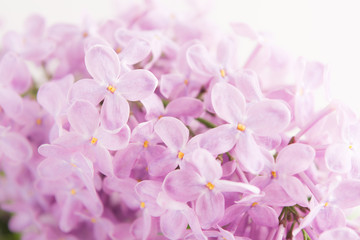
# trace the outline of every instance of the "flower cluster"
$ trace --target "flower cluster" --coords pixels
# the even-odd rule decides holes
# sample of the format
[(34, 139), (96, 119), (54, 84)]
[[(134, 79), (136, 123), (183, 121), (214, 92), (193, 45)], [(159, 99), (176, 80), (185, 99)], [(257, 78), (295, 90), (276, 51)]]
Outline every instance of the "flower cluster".
[[(303, 239), (310, 240), (360, 239), (360, 221), (356, 208), (360, 203), (360, 122), (353, 111), (340, 103), (328, 100), (328, 105), (320, 109), (315, 108), (315, 95), (321, 91), (327, 93), (328, 69), (326, 65), (287, 54), (272, 43), (266, 35), (257, 32), (243, 23), (232, 23), (230, 32), (211, 24), (199, 1), (193, 1), (187, 12), (166, 11), (155, 1), (147, 1), (147, 4), (130, 6), (115, 18), (101, 23), (78, 26), (67, 24), (46, 25), (42, 16), (32, 16), (26, 21), (23, 33), (7, 32), (2, 39), (0, 57), (0, 208), (13, 214), (8, 226), (12, 231), (20, 232), (23, 239), (92, 239), (96, 240), (117, 239), (195, 239), (260, 240)], [(254, 46), (248, 54), (239, 48), (248, 42)], [(43, 72), (38, 78), (34, 70)]]

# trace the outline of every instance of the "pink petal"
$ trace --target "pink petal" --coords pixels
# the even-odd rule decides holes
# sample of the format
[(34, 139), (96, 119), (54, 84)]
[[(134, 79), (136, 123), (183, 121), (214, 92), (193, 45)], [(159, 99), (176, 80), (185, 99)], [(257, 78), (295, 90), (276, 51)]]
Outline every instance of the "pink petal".
[(339, 206), (341, 208), (351, 208), (360, 205), (360, 180), (355, 179), (349, 180), (344, 180), (334, 189), (333, 194), (333, 202)]
[(217, 180), (214, 184), (217, 189), (222, 192), (240, 192), (244, 193), (245, 192), (249, 192), (258, 194), (260, 193), (260, 189), (258, 187), (248, 184), (240, 182), (236, 182), (227, 180)]
[(234, 32), (239, 35), (245, 37), (246, 37), (252, 40), (258, 40), (259, 36), (259, 34), (253, 29), (248, 25), (244, 23), (240, 22), (236, 22), (238, 23), (232, 23), (231, 26)]
[(106, 86), (101, 85), (101, 84), (93, 79), (82, 79), (74, 83), (70, 91), (69, 96), (70, 101), (82, 100), (86, 100), (90, 102), (94, 105), (96, 105), (100, 103), (100, 101), (104, 99), (104, 96), (106, 92)]
[(315, 157), (315, 152), (313, 148), (309, 145), (298, 143), (293, 144), (289, 145), (282, 149), (277, 156), (276, 163), (275, 167), (277, 172), (278, 170), (282, 174), (293, 175), (304, 171), (310, 166), (313, 161)]
[(161, 186), (162, 182), (158, 181), (148, 180), (143, 180), (136, 185), (135, 188), (136, 193), (138, 194), (140, 198), (145, 204), (145, 208), (148, 213), (152, 216), (157, 217), (161, 216), (164, 213), (165, 209), (158, 205), (156, 201), (157, 197), (161, 190)]
[(298, 204), (305, 207), (309, 205), (307, 199), (308, 195), (306, 189), (306, 188), (302, 182), (301, 184), (301, 181), (295, 177), (291, 176), (286, 176), (284, 177), (279, 177), (281, 178), (277, 181), (282, 187), (285, 192)]
[(168, 195), (176, 201), (185, 202), (191, 201), (197, 199), (201, 192), (206, 188), (201, 182), (201, 177), (194, 171), (177, 170), (169, 173), (165, 178), (163, 184), (163, 188)]
[(164, 106), (161, 99), (157, 94), (154, 93), (149, 96), (141, 101), (141, 102), (146, 110), (146, 119), (149, 120), (157, 118), (163, 115), (165, 111)]
[(19, 60), (18, 56), (13, 52), (9, 52), (2, 56), (0, 63), (0, 82), (1, 82), (3, 86), (9, 86), (11, 81), (13, 78), (17, 69), (17, 67)]
[(263, 97), (259, 83), (258, 77), (254, 71), (250, 70), (242, 70), (244, 71), (238, 73), (239, 76), (235, 78), (235, 84), (238, 89), (243, 93), (245, 98), (249, 101), (257, 101), (261, 99)]
[(110, 150), (116, 151), (124, 148), (128, 145), (130, 138), (130, 128), (127, 126), (129, 125), (125, 125), (116, 133), (108, 131), (105, 129), (101, 127), (97, 130), (96, 135), (100, 144), (107, 149)]
[(263, 200), (266, 204), (274, 206), (291, 206), (296, 204), (296, 203), (286, 192), (280, 184), (276, 181), (272, 181), (270, 184), (263, 189), (263, 192), (265, 192), (265, 196)]
[(319, 240), (338, 240), (343, 239), (359, 240), (360, 238), (358, 234), (353, 230), (352, 229), (343, 227), (344, 228), (340, 228), (332, 229), (328, 231), (324, 232), (319, 236)]
[(217, 55), (216, 53), (217, 61), (220, 63), (224, 66), (228, 66), (234, 58), (235, 57), (236, 47), (235, 43), (231, 38), (227, 37), (223, 37), (220, 41), (217, 48)]
[(197, 170), (201, 176), (205, 178), (205, 180), (209, 182), (213, 182), (213, 181), (221, 178), (222, 174), (222, 169), (220, 163), (216, 160), (215, 159), (211, 153), (203, 149), (199, 148), (194, 151), (191, 156), (191, 165), (192, 163), (195, 167), (196, 165)]
[(0, 87), (0, 107), (3, 109), (7, 116), (11, 118), (15, 118), (22, 112), (23, 108), (23, 104), (22, 99), (16, 92), (9, 88)]
[(27, 139), (26, 139), (21, 135), (17, 133), (7, 133), (5, 136), (0, 138), (0, 152), (4, 154), (6, 157), (15, 162), (23, 162), (28, 161), (32, 157), (33, 151), (33, 150), (30, 144)]
[(171, 156), (167, 151), (163, 156), (153, 159), (151, 159), (148, 166), (149, 174), (149, 175), (154, 176), (164, 176), (175, 169), (178, 165), (177, 159), (176, 156)]
[[(341, 227), (345, 227), (346, 225), (346, 218), (344, 212), (339, 208), (335, 206), (329, 205), (330, 206), (323, 207), (319, 212), (314, 221), (316, 225), (320, 231), (324, 231)], [(331, 220), (331, 221), (328, 220), (332, 219)]]
[(120, 52), (119, 56), (121, 60), (125, 62), (127, 64), (132, 65), (137, 63), (143, 60), (150, 54), (151, 50), (151, 48), (148, 42), (141, 39), (133, 38), (133, 39), (129, 41), (124, 50)]
[(155, 133), (159, 135), (159, 136), (166, 145), (172, 150), (178, 151), (185, 146), (188, 140), (189, 136), (189, 131), (187, 127), (179, 120), (175, 118), (171, 117), (163, 117), (155, 124), (154, 129)]
[(351, 160), (353, 153), (351, 149), (349, 149), (349, 144), (341, 143), (334, 143), (336, 144), (331, 144), (326, 150), (325, 154), (325, 158), (326, 164), (329, 170), (330, 170), (337, 173), (348, 173), (351, 169), (352, 165)]
[(198, 216), (202, 227), (206, 229), (212, 227), (220, 221), (224, 215), (225, 209), (225, 205), (223, 193), (207, 192), (199, 196), (199, 197), (196, 202), (195, 209), (196, 213)]
[(100, 118), (99, 113), (97, 109), (94, 105), (87, 101), (85, 101), (80, 100), (72, 104), (68, 110), (68, 119), (71, 126), (74, 130), (81, 134), (83, 134), (86, 136), (92, 136), (95, 131), (98, 127), (99, 126)]
[(85, 61), (86, 67), (91, 76), (95, 79), (107, 83), (114, 83), (118, 77), (120, 73), (120, 62), (117, 55), (113, 49), (107, 46), (103, 45), (95, 45), (88, 50), (85, 55)]
[(104, 102), (101, 109), (101, 122), (104, 127), (105, 128), (109, 130), (117, 130), (122, 127), (127, 123), (129, 116), (130, 112), (129, 105), (125, 98), (118, 94), (114, 94), (110, 95), (106, 95)]
[(63, 109), (63, 107), (66, 103), (66, 94), (57, 83), (58, 82), (50, 82), (43, 84), (39, 89), (39, 90), (37, 94), (37, 100), (42, 107), (54, 117), (59, 115)]
[(196, 44), (190, 47), (189, 47), (186, 53), (186, 58), (190, 68), (195, 72), (202, 75), (212, 75), (215, 73), (214, 71), (216, 67), (212, 61), (209, 53), (207, 49), (203, 45), (199, 44)]
[(50, 158), (46, 158), (48, 159), (43, 160), (38, 166), (37, 170), (40, 177), (43, 178), (51, 180), (56, 180), (67, 177), (71, 174), (71, 170), (72, 166), (67, 162), (62, 160)]
[(149, 71), (141, 69), (137, 69), (139, 70), (134, 70), (126, 73), (121, 76), (118, 83), (116, 85), (117, 89), (121, 95), (125, 97), (128, 101), (137, 101), (145, 98), (151, 95), (155, 90), (157, 86), (158, 82), (157, 78)]
[(112, 157), (108, 151), (104, 148), (100, 146), (94, 145), (96, 146), (89, 146), (86, 150), (86, 156), (94, 162), (94, 167), (100, 171), (102, 173), (107, 176), (112, 176), (114, 175)]
[(229, 123), (235, 124), (242, 123), (245, 110), (245, 100), (243, 95), (238, 89), (231, 85), (227, 83), (218, 83), (213, 86), (211, 94), (211, 99), (213, 107), (217, 115), (221, 118)]
[(134, 144), (130, 143), (128, 147), (119, 151), (117, 151), (114, 157), (113, 163), (114, 165), (114, 171), (116, 176), (120, 178), (122, 178), (129, 177), (132, 169), (138, 157), (139, 153), (143, 150), (143, 146), (136, 144)]
[(291, 117), (290, 112), (286, 105), (279, 101), (273, 100), (266, 100), (254, 103), (248, 106), (247, 113), (247, 117), (245, 125), (251, 129), (256, 134), (264, 136), (269, 136), (277, 134), (286, 129), (290, 122)]
[(255, 223), (261, 226), (273, 227), (277, 227), (279, 225), (278, 216), (278, 215), (273, 208), (270, 207), (265, 205), (257, 205), (255, 206), (250, 208), (248, 212), (252, 219)]
[(173, 100), (167, 105), (166, 110), (166, 114), (167, 116), (180, 117), (198, 117), (203, 113), (204, 109), (203, 104), (200, 100), (188, 97), (181, 97), (183, 98), (178, 98)]
[(186, 231), (187, 225), (187, 220), (185, 216), (179, 211), (173, 210), (167, 210), (160, 218), (160, 227), (161, 231), (164, 235), (166, 237), (170, 239), (183, 239), (183, 237)]
[(256, 174), (263, 170), (266, 159), (263, 155), (261, 151), (259, 146), (257, 145), (252, 136), (249, 132), (245, 131), (244, 133), (239, 133), (238, 141), (234, 149), (235, 156), (238, 160), (240, 164), (244, 167), (245, 170), (250, 172), (254, 174)]
[(198, 144), (198, 146), (207, 150), (213, 154), (213, 155), (217, 155), (228, 151), (232, 149), (236, 142), (237, 129), (233, 125), (229, 124), (225, 124), (212, 129), (208, 130), (204, 133), (198, 135), (193, 138), (189, 141), (189, 144)]
[(160, 92), (167, 98), (174, 98), (175, 93), (178, 92), (179, 92), (186, 88), (185, 81), (185, 79), (183, 75), (174, 73), (175, 74), (165, 74), (161, 76), (160, 87)]

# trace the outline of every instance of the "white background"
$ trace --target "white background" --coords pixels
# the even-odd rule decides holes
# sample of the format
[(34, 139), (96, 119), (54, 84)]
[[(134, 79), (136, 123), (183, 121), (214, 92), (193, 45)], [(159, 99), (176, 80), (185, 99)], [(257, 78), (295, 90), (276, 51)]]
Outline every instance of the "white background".
[[(360, 11), (360, 0), (250, 0), (215, 0), (214, 20), (223, 23), (234, 21), (244, 21), (259, 30), (273, 33), (277, 42), (287, 50), (310, 59), (317, 60), (327, 63), (331, 66), (331, 87), (333, 97), (347, 103), (360, 114)], [(112, 4), (113, 0), (59, 0), (0, 0), (0, 30), (10, 29), (21, 30), (23, 21), (29, 14), (39, 13), (46, 17), (48, 24), (59, 22), (70, 22), (80, 24), (83, 16), (88, 14), (99, 20), (105, 19), (114, 16), (115, 12)], [(117, 7), (133, 0), (121, 0), (117, 3)]]

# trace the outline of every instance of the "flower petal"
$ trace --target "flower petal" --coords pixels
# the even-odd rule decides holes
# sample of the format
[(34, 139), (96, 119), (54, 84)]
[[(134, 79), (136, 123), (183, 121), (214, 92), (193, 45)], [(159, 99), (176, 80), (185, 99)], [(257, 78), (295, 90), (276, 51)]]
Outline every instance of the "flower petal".
[(233, 86), (227, 83), (218, 83), (213, 86), (211, 94), (211, 101), (214, 109), (217, 115), (221, 118), (229, 123), (235, 124), (242, 123), (245, 110), (245, 98), (239, 90)]
[(284, 176), (286, 177), (281, 177), (278, 181), (279, 183), (282, 187), (285, 192), (298, 204), (305, 207), (309, 205), (308, 204), (307, 197), (308, 197), (305, 185), (298, 179), (296, 177), (290, 176)]
[(224, 192), (243, 192), (241, 193), (249, 192), (258, 194), (260, 193), (260, 189), (257, 187), (253, 185), (240, 182), (236, 182), (227, 180), (217, 180), (214, 185), (219, 191)]
[(333, 202), (339, 206), (341, 208), (351, 208), (360, 205), (360, 180), (354, 179), (347, 179), (349, 180), (344, 180), (334, 189), (333, 194)]
[(257, 205), (255, 206), (250, 208), (248, 212), (252, 219), (255, 223), (261, 226), (273, 227), (277, 227), (279, 223), (278, 219), (278, 215), (273, 208), (270, 207), (265, 205)]
[(187, 225), (187, 220), (185, 216), (180, 212), (182, 211), (174, 210), (167, 210), (160, 218), (160, 227), (161, 231), (164, 235), (166, 237), (170, 239), (183, 239), (186, 231)]
[(105, 128), (112, 131), (113, 130), (117, 130), (121, 128), (127, 123), (129, 116), (130, 112), (130, 108), (128, 103), (125, 98), (118, 94), (111, 94), (113, 95), (108, 95), (106, 96), (103, 104), (101, 110), (101, 122), (104, 128)]
[(113, 49), (107, 46), (103, 45), (95, 45), (88, 50), (85, 55), (85, 64), (87, 69), (91, 76), (95, 79), (106, 83), (113, 84), (119, 76), (120, 72), (120, 62), (116, 53)]
[(163, 117), (155, 124), (154, 129), (155, 133), (159, 135), (159, 136), (166, 145), (172, 150), (178, 151), (185, 146), (188, 140), (189, 136), (189, 131), (187, 127), (179, 120), (173, 117)]
[(123, 96), (130, 101), (137, 101), (145, 98), (149, 96), (154, 92), (158, 82), (157, 78), (149, 71), (141, 69), (137, 69), (126, 73), (121, 76), (118, 83), (116, 84), (117, 90)]
[(225, 209), (225, 203), (223, 194), (218, 192), (219, 193), (211, 192), (206, 192), (199, 196), (199, 197), (196, 202), (195, 209), (196, 213), (199, 218), (200, 223), (203, 228), (207, 229), (212, 227), (220, 221), (224, 215)]
[(282, 149), (279, 153), (276, 160), (275, 169), (283, 174), (292, 175), (305, 171), (309, 167), (313, 161), (315, 157), (315, 150), (309, 145), (298, 143), (293, 144), (289, 145)]
[(340, 228), (332, 229), (328, 231), (324, 232), (319, 236), (319, 240), (335, 240), (346, 239), (359, 240), (360, 238), (358, 234), (353, 230), (352, 229), (343, 227), (344, 228)]
[(202, 114), (204, 110), (203, 103), (199, 100), (194, 98), (186, 97), (183, 97), (172, 100), (167, 106), (165, 115), (169, 116), (178, 117), (198, 117)]
[(96, 134), (95, 134), (98, 139), (99, 143), (104, 147), (109, 150), (113, 150), (114, 151), (119, 150), (124, 148), (128, 145), (130, 138), (130, 128), (126, 124), (117, 132), (111, 132), (101, 127), (97, 130)]
[(106, 86), (101, 84), (93, 79), (81, 79), (73, 84), (69, 94), (69, 100), (72, 102), (78, 100), (86, 100), (90, 102), (95, 106), (100, 103), (101, 100), (103, 100), (106, 92)]
[(80, 100), (72, 104), (68, 110), (68, 119), (71, 126), (76, 131), (81, 134), (83, 134), (90, 137), (92, 136), (99, 125), (100, 119), (99, 113), (97, 109), (94, 105), (87, 101)]
[(262, 101), (253, 103), (248, 107), (247, 112), (246, 126), (250, 128), (256, 134), (263, 136), (269, 136), (277, 134), (286, 129), (290, 122), (290, 112), (286, 105), (279, 101), (275, 100), (266, 100)]
[(325, 158), (326, 164), (329, 170), (330, 170), (337, 173), (348, 173), (351, 169), (352, 165), (351, 163), (351, 159), (353, 154), (351, 149), (349, 149), (349, 145), (344, 143), (334, 143), (336, 144), (331, 144), (326, 150), (325, 154)]

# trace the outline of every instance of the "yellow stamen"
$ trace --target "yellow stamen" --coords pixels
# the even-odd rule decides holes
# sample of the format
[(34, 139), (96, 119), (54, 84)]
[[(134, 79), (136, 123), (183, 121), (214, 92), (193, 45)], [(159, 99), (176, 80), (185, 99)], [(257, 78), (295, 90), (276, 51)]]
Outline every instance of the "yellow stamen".
[(41, 125), (42, 123), (42, 121), (39, 117), (37, 120), (36, 118), (36, 123), (37, 125)]
[(189, 82), (188, 79), (185, 79), (184, 82), (185, 85), (188, 85)]
[(324, 207), (327, 207), (329, 203), (327, 201), (324, 205)]
[(115, 50), (115, 51), (118, 55), (122, 50), (122, 48), (121, 47), (117, 47)]
[(140, 203), (140, 208), (145, 208), (145, 203), (143, 202)]
[(92, 137), (91, 142), (91, 144), (96, 144), (98, 139), (94, 137)]
[(83, 32), (83, 37), (86, 38), (89, 34), (87, 32)]
[(161, 115), (157, 118), (160, 119), (164, 116), (162, 115)]
[(237, 129), (241, 131), (245, 131), (246, 127), (246, 126), (240, 123), (237, 125)]
[(259, 204), (257, 202), (253, 202), (255, 203), (252, 203), (251, 207), (253, 207)]
[(276, 179), (277, 175), (276, 171), (271, 171), (271, 174), (274, 179), (275, 177)]
[(184, 153), (180, 151), (179, 150), (178, 157), (179, 159), (183, 159), (184, 155)]
[(206, 188), (207, 186), (209, 190), (213, 190), (214, 189), (214, 185), (210, 182), (209, 181), (206, 185)]
[(114, 86), (110, 85), (107, 87), (107, 90), (111, 92), (112, 93), (113, 93), (117, 90), (116, 89)]
[(349, 145), (349, 149), (352, 149), (354, 147), (351, 145)]
[(147, 173), (149, 170), (149, 168), (147, 167), (145, 169)]
[(96, 219), (95, 218), (91, 218), (91, 222), (94, 223), (96, 223)]
[(147, 141), (144, 141), (143, 146), (145, 148), (147, 148), (149, 144), (149, 141), (145, 140)]
[(72, 195), (75, 195), (76, 194), (76, 190), (75, 189), (71, 189), (71, 191), (70, 191)]
[(223, 76), (223, 79), (226, 75), (226, 73), (224, 69), (221, 69), (220, 72), (222, 78)]
[(71, 166), (75, 167), (76, 169), (77, 165), (76, 164), (72, 163), (71, 162)]

